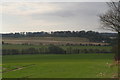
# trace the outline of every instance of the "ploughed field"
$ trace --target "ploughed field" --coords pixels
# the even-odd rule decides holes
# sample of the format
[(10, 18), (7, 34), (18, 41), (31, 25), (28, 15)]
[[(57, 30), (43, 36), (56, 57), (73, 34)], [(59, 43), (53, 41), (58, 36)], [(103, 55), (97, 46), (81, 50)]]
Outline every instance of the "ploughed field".
[(45, 55), (39, 54), (36, 54), (32, 55), (5, 55), (2, 57), (3, 61), (2, 68), (3, 66), (2, 71), (3, 69), (2, 74), (3, 78), (111, 78), (116, 76), (117, 74), (117, 66), (112, 65), (113, 63), (113, 58), (114, 54), (68, 54), (43, 54)]
[(85, 38), (75, 37), (20, 37), (22, 38), (18, 37), (20, 38), (7, 37), (3, 37), (3, 39), (2, 39), (5, 43), (14, 44), (28, 44), (41, 45), (41, 44), (46, 45), (52, 44), (57, 45), (61, 45), (72, 44), (76, 45), (74, 44), (98, 44), (105, 45), (109, 43), (102, 43), (90, 42), (89, 39)]

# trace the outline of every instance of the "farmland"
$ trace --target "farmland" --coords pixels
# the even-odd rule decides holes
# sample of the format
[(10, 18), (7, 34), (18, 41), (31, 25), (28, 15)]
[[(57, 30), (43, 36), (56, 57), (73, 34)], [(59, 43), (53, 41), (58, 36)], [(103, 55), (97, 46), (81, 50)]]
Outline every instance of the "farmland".
[(3, 78), (110, 78), (114, 77), (117, 73), (117, 67), (115, 66), (111, 66), (109, 65), (113, 63), (113, 54), (80, 54), (72, 55), (74, 54), (68, 55), (58, 55), (53, 54), (49, 55), (9, 55), (3, 56)]
[[(114, 63), (114, 55), (111, 50), (112, 50), (112, 46), (108, 45), (108, 43), (104, 43), (90, 42), (87, 38), (71, 37), (64, 38), (60, 37), (34, 37), (11, 38), (5, 37), (7, 38), (3, 38), (4, 44), (2, 45), (3, 53), (2, 62), (3, 60), (2, 67), (2, 74), (3, 78), (111, 78), (116, 77), (118, 72), (117, 67)], [(64, 51), (63, 53), (61, 52)], [(51, 45), (52, 43), (52, 47)], [(52, 49), (52, 53), (51, 51)]]
[(75, 37), (23, 37), (19, 38), (6, 37), (2, 39), (4, 40), (3, 41), (6, 43), (15, 44), (28, 44), (41, 45), (41, 44), (46, 45), (51, 44), (58, 45), (73, 44), (98, 44), (105, 45), (108, 43), (100, 43), (90, 42), (89, 39), (85, 38)]
[[(49, 46), (47, 45), (27, 45), (13, 44), (6, 44), (1, 47), (4, 49), (20, 49), (18, 50), (30, 48), (32, 47), (37, 49), (40, 48), (47, 48)], [(86, 49), (92, 49), (90, 48), (95, 49), (99, 49), (103, 50), (101, 49), (111, 50), (113, 48), (110, 46), (80, 46), (77, 45), (73, 46), (59, 46), (62, 47), (64, 49), (66, 49), (70, 47), (73, 48), (84, 49), (88, 48)]]
[[(90, 2), (87, 0), (84, 3), (78, 0), (74, 2), (69, 0), (57, 2), (51, 2), (48, 0), (44, 1), (40, 1), (28, 0), (19, 0), (19, 3), (15, 1), (9, 2), (6, 0), (0, 5), (2, 8), (2, 17), (3, 29), (0, 34), (2, 39), (1, 44), (2, 48), (0, 53), (0, 58), (2, 62), (0, 65), (0, 77), (6, 80), (14, 80), (14, 78), (18, 80), (23, 79), (27, 80), (28, 79), (44, 79), (48, 80), (49, 78), (52, 80), (58, 78), (67, 80), (70, 79), (83, 79), (85, 80), (91, 78), (98, 80), (110, 80), (120, 80), (120, 74), (118, 69), (120, 61), (120, 31), (120, 0), (118, 2), (112, 1), (108, 2), (108, 1), (100, 3), (96, 2)], [(106, 2), (107, 4), (109, 6), (106, 6)]]

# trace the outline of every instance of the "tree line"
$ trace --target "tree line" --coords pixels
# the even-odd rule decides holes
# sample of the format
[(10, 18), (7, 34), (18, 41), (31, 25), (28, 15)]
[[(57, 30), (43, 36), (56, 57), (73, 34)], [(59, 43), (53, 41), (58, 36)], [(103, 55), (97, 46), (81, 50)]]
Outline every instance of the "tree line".
[(2, 49), (2, 50), (3, 55), (15, 55), (30, 54), (79, 54), (86, 53), (84, 54), (93, 53), (112, 53), (112, 49), (110, 52), (110, 50), (102, 49), (91, 49), (93, 48), (89, 49), (85, 48), (87, 49), (81, 49), (69, 47), (65, 49), (62, 48), (58, 46), (54, 45), (49, 45), (48, 47), (36, 48), (31, 47), (31, 48), (24, 49), (18, 50), (20, 49)]
[(116, 37), (117, 37), (117, 34), (115, 33), (101, 33), (93, 31), (61, 31), (49, 32), (51, 33), (47, 32), (42, 32), (44, 31), (40, 32), (24, 32), (12, 33), (2, 34), (2, 37), (12, 37), (16, 38), (21, 37), (76, 37), (87, 38), (92, 42), (101, 42), (112, 43), (113, 39), (111, 38)]

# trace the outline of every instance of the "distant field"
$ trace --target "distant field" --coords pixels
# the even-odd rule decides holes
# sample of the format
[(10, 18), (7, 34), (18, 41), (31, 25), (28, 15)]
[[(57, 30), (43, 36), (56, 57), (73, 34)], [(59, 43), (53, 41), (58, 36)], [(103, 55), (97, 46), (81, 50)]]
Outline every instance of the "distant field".
[[(39, 49), (37, 48), (47, 48), (49, 46), (45, 45), (27, 45), (13, 44), (6, 44), (1, 46), (3, 47), (1, 48), (6, 49), (16, 49), (20, 50), (23, 49), (31, 48), (31, 47)], [(111, 51), (112, 47), (113, 46), (80, 46), (74, 45), (76, 46), (60, 46), (61, 48), (66, 49), (72, 47), (70, 48), (77, 49), (97, 49), (101, 50), (104, 49), (110, 51)]]
[(9, 55), (3, 56), (3, 78), (110, 78), (114, 77), (117, 73), (117, 67), (115, 66), (110, 67), (109, 65), (113, 63), (113, 54), (79, 54), (73, 55), (73, 54), (71, 55)]
[(42, 44), (44, 45), (49, 44), (61, 45), (64, 44), (64, 45), (69, 43), (70, 44), (99, 44), (103, 45), (108, 43), (100, 43), (90, 42), (89, 39), (85, 38), (75, 37), (31, 37), (17, 38), (12, 38), (8, 37), (10, 38), (6, 37), (8, 38), (3, 38), (3, 40), (5, 43), (18, 44), (25, 44), (25, 43), (29, 44), (33, 44), (37, 45)]

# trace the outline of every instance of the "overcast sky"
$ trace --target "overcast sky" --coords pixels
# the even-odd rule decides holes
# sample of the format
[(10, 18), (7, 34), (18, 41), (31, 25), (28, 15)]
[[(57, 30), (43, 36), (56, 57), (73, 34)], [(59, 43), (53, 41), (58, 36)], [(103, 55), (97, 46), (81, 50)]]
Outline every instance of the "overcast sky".
[(82, 30), (87, 30), (85, 31), (92, 30), (102, 32), (106, 32), (106, 30), (101, 29), (100, 26), (99, 15), (105, 13), (108, 9), (108, 8), (105, 2), (56, 2), (58, 3), (52, 2), (43, 2), (45, 3), (39, 2), (6, 2), (1, 4), (0, 6), (2, 6), (2, 13), (1, 12), (0, 14), (2, 14), (2, 28), (2, 32), (20, 32), (33, 31), (48, 31), (46, 32), (53, 31), (64, 31), (68, 30), (73, 31), (73, 30), (77, 31)]

